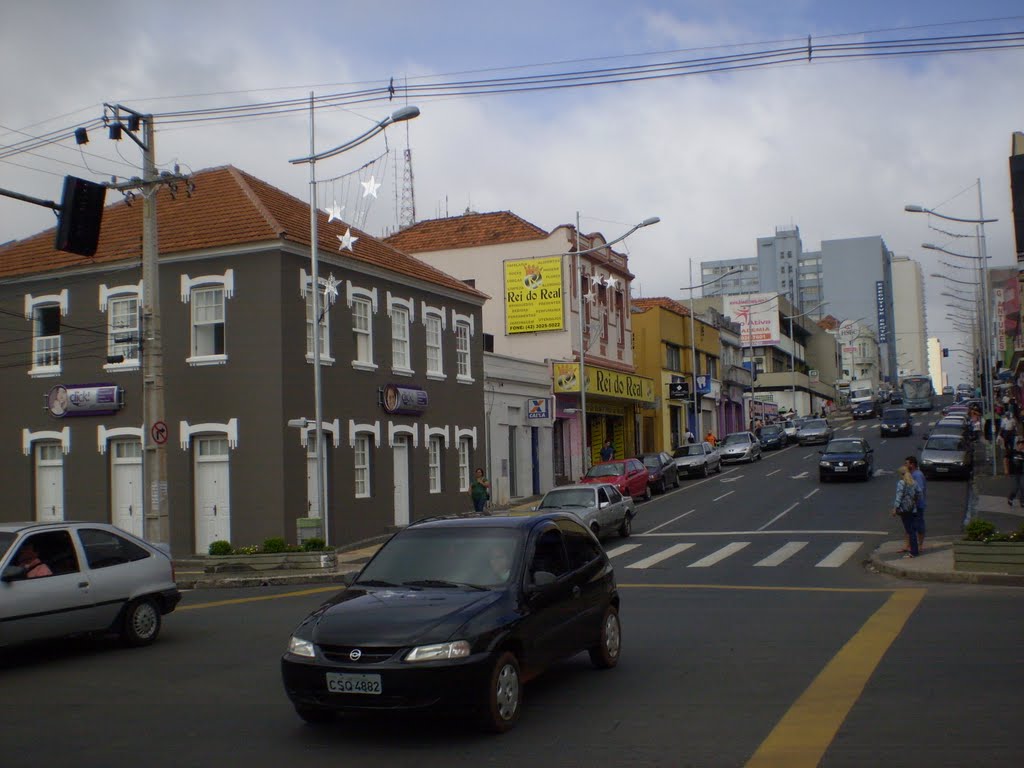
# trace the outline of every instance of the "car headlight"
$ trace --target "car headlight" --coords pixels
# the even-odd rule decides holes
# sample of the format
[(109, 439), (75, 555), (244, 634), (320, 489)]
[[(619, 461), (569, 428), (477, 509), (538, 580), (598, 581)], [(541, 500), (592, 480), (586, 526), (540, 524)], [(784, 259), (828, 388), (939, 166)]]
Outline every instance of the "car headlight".
[(903, 429), (907, 428), (909, 426), (908, 423), (902, 423), (901, 425), (900, 423), (900, 428)]
[(294, 655), (311, 658), (315, 658), (315, 645), (310, 641), (293, 636), (289, 639), (288, 652)]
[(858, 466), (862, 466), (866, 463), (862, 460), (856, 460), (852, 462), (852, 466), (856, 467)]
[(470, 645), (468, 641), (461, 640), (451, 642), (415, 647), (405, 657), (404, 662), (424, 662), (440, 660), (464, 658), (470, 656)]
[(823, 460), (819, 462), (819, 466), (822, 467), (831, 467), (830, 462)]
[(921, 463), (922, 466), (932, 466), (934, 462), (931, 460), (923, 460)]

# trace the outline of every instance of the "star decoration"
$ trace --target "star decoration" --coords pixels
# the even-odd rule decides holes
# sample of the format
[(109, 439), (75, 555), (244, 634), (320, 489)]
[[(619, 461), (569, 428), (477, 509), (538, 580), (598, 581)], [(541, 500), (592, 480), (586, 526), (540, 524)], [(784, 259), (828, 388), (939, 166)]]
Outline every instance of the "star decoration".
[(324, 287), (324, 293), (325, 305), (333, 305), (337, 299), (338, 295), (338, 287), (339, 283), (332, 273), (327, 280)]
[(596, 291), (592, 285), (587, 293), (583, 295), (583, 299), (589, 303), (595, 303), (597, 299), (597, 295)]
[(612, 275), (608, 275), (603, 281), (608, 288), (615, 290), (618, 286), (618, 279)]
[(346, 234), (337, 236), (341, 244), (338, 250), (348, 249), (349, 251), (353, 251), (353, 244), (360, 238), (352, 236), (350, 228), (346, 228)]
[(374, 175), (371, 175), (370, 179), (367, 181), (360, 182), (364, 189), (363, 197), (372, 196), (377, 199), (377, 191), (381, 185), (381, 183), (376, 181)]
[(344, 210), (345, 206), (339, 206), (335, 200), (333, 206), (326, 209), (326, 211), (329, 215), (328, 224), (336, 219), (341, 221), (341, 212)]

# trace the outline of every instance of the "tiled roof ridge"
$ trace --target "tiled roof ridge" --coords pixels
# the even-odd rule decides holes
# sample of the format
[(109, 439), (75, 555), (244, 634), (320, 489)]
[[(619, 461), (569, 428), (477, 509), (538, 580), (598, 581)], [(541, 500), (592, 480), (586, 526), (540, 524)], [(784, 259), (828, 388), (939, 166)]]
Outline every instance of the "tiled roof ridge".
[[(286, 228), (274, 217), (250, 182), (250, 180), (260, 181), (250, 174), (232, 165), (223, 166), (236, 181), (243, 192), (271, 228), (280, 239), (286, 239), (288, 234)], [(217, 168), (212, 170), (221, 170)]]
[(690, 309), (684, 304), (678, 300), (667, 297), (645, 297), (632, 299), (633, 307), (646, 308), (651, 308), (658, 307), (672, 311), (683, 316), (690, 316)]

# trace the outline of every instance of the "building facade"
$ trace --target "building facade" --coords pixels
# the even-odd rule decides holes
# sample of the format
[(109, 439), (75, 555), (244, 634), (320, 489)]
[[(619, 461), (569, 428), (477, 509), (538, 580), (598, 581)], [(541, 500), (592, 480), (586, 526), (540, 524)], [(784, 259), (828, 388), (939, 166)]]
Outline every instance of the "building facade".
[(927, 324), (924, 282), (920, 264), (907, 257), (893, 257), (892, 262), (893, 295), (899, 299), (893, 302), (893, 316), (898, 376), (927, 373), (928, 369), (927, 337)]
[[(309, 205), (235, 168), (225, 167), (196, 173), (194, 195), (173, 199), (166, 188), (158, 192), (159, 275), (166, 424), (143, 425), (140, 353), (142, 281), (140, 266), (141, 207), (118, 203), (105, 209), (98, 252), (90, 260), (53, 250), (52, 230), (0, 248), (0, 308), (7, 319), (0, 331), (8, 362), (0, 371), (6, 406), (0, 415), (0, 470), (4, 477), (2, 519), (80, 519), (108, 521), (142, 535), (150, 494), (165, 492), (170, 512), (170, 543), (173, 553), (204, 553), (215, 539), (248, 546), (276, 536), (294, 542), (310, 520), (336, 545), (388, 532), (419, 518), (467, 510), (470, 468), (484, 461), (484, 418), (482, 309), (487, 297), (476, 289), (365, 234), (320, 214), (318, 246), (322, 292), (339, 298), (320, 318), (312, 318)], [(312, 357), (314, 338), (320, 343), (327, 510), (318, 509)], [(167, 488), (143, 489), (143, 439), (167, 441)], [(302, 417), (308, 426), (298, 430), (286, 424)]]

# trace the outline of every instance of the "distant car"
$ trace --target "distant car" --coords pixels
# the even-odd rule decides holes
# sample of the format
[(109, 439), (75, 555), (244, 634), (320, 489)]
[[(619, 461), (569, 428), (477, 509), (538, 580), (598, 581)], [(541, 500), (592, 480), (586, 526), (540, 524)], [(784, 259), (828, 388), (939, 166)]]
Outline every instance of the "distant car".
[(890, 397), (889, 404), (892, 405), (900, 405), (903, 403), (903, 399), (902, 394), (898, 391), (893, 391)]
[(791, 442), (795, 442), (798, 429), (798, 423), (794, 420), (787, 420), (782, 422), (783, 429)]
[(773, 424), (762, 427), (759, 439), (761, 448), (765, 450), (780, 449), (786, 446), (788, 442), (788, 437), (782, 425)]
[(940, 422), (930, 429), (926, 436), (926, 438), (944, 436), (967, 437), (969, 433), (969, 428), (966, 423), (952, 422), (941, 423), (945, 420), (940, 420)]
[[(108, 523), (59, 521), (49, 522), (0, 523), (0, 647), (79, 634), (114, 633), (127, 645), (140, 646), (153, 642), (160, 632), (163, 616), (174, 610), (181, 596), (174, 579), (172, 561), (163, 551)], [(31, 549), (46, 568), (28, 570), (23, 566)]]
[(973, 451), (967, 439), (961, 436), (951, 435), (929, 435), (920, 454), (920, 469), (927, 478), (933, 478), (939, 476), (953, 476), (966, 477), (970, 475), (973, 467)]
[(608, 483), (613, 485), (624, 495), (628, 495), (635, 499), (641, 498), (647, 500), (653, 497), (649, 482), (649, 470), (636, 458), (629, 459), (603, 462), (594, 465), (580, 481), (583, 484), (599, 484)]
[(851, 414), (853, 419), (866, 419), (876, 417), (878, 413), (878, 405), (873, 401), (862, 401), (852, 405)]
[(484, 729), (501, 733), (514, 727), (521, 713), (523, 683), (559, 661), (587, 650), (595, 668), (615, 668), (621, 655), (619, 599), (612, 566), (600, 543), (573, 515), (555, 513), (526, 517), (459, 517), (420, 521), (398, 531), (378, 551), (350, 585), (319, 605), (293, 629), (280, 665), (284, 690), (299, 717), (313, 724), (330, 723), (338, 712), (452, 711), (474, 717)]
[(952, 395), (956, 392), (952, 386), (945, 386), (942, 390), (942, 395)]
[(712, 470), (721, 473), (721, 456), (717, 448), (706, 442), (684, 445), (674, 450), (673, 455), (679, 474), (708, 476)]
[(665, 452), (640, 454), (639, 458), (649, 472), (649, 485), (656, 492), (663, 494), (667, 491), (669, 485), (675, 488), (679, 487), (678, 471), (674, 460), (671, 455)]
[(746, 461), (753, 462), (762, 458), (761, 446), (759, 441), (752, 432), (744, 431), (728, 434), (719, 447), (720, 458), (722, 463)]
[(856, 477), (865, 481), (870, 480), (874, 473), (873, 450), (863, 438), (840, 438), (831, 440), (821, 452), (819, 463), (819, 480), (825, 482), (834, 479)]
[(887, 408), (882, 415), (880, 423), (880, 432), (881, 436), (894, 435), (911, 435), (913, 432), (913, 424), (911, 420), (909, 412), (904, 408)]
[(802, 425), (797, 434), (798, 443), (802, 446), (814, 443), (826, 443), (832, 439), (833, 431), (827, 420), (823, 419), (808, 419)]
[(614, 533), (624, 538), (630, 536), (632, 519), (637, 515), (632, 497), (622, 495), (612, 484), (581, 484), (557, 487), (547, 492), (534, 510), (543, 513), (558, 511), (575, 514), (598, 538)]

